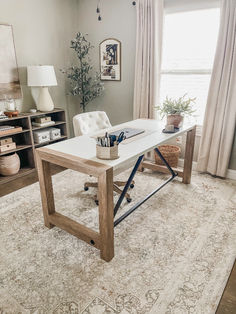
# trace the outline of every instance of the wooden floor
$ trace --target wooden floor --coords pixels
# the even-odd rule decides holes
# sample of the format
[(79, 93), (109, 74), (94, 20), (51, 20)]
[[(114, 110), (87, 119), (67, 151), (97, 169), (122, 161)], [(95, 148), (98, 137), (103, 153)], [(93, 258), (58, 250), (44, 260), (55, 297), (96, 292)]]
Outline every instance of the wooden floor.
[[(216, 312), (216, 314), (236, 314), (236, 264), (235, 262), (228, 281), (221, 299), (218, 308)], [(24, 187), (34, 183), (38, 180), (37, 174), (36, 172), (23, 177), (22, 177), (11, 182), (0, 186), (0, 197), (20, 189)], [(63, 168), (55, 166), (53, 166), (52, 169), (52, 174), (54, 174), (64, 170)]]
[(236, 314), (236, 262), (235, 262), (228, 281), (225, 289), (218, 307), (216, 314)]

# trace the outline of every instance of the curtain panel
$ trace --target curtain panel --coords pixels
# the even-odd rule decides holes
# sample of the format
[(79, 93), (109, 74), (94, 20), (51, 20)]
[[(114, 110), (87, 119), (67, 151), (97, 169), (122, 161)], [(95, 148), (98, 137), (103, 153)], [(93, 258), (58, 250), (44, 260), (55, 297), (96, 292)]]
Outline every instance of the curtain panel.
[(159, 99), (160, 79), (161, 61), (162, 43), (163, 21), (163, 0), (137, 0), (137, 7), (136, 50), (135, 69), (134, 98), (134, 108), (133, 113), (134, 119), (141, 118), (154, 118), (154, 108), (157, 104)]
[(202, 136), (199, 153), (198, 166), (198, 170), (222, 177), (226, 176), (233, 142), (236, 119), (236, 0), (223, 0), (221, 10), (221, 21), (217, 46), (212, 75), (209, 91), (203, 127)]

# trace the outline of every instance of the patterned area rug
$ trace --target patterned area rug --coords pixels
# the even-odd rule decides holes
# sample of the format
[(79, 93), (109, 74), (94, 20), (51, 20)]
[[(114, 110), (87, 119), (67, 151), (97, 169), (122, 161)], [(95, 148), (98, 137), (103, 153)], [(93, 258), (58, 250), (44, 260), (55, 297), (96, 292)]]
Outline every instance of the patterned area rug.
[[(43, 223), (38, 183), (1, 198), (0, 209), (0, 313), (58, 313), (111, 314), (180, 313), (214, 313), (221, 296), (234, 261), (236, 249), (235, 237), (236, 225), (236, 185), (231, 181), (216, 179), (206, 175), (193, 174), (192, 185), (183, 185), (178, 178), (162, 190), (119, 225), (115, 230), (115, 257), (109, 264), (99, 259), (99, 251), (56, 227), (50, 230), (44, 227)], [(89, 180), (87, 176), (68, 170), (53, 177), (57, 210), (95, 229), (98, 228), (97, 208), (92, 199), (95, 190), (83, 191), (83, 182)], [(164, 180), (164, 176), (146, 172), (137, 175), (135, 188), (131, 192), (133, 201), (138, 200), (140, 196), (151, 191)], [(131, 205), (124, 202), (120, 214)], [(127, 178), (129, 171), (120, 177)]]

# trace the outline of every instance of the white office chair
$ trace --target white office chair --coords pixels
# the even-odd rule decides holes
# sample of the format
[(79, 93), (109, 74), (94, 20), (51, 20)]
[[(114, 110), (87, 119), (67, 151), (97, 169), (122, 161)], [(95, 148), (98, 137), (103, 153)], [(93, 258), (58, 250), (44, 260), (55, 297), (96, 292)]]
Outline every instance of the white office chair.
[[(98, 131), (101, 130), (108, 128), (112, 126), (106, 113), (102, 111), (93, 111), (95, 112), (91, 112), (79, 114), (73, 117), (73, 124), (75, 136), (88, 135)], [(122, 192), (122, 190), (118, 187), (122, 186), (125, 186), (126, 182), (124, 181), (114, 181), (113, 186), (113, 190), (119, 194), (123, 193)], [(98, 187), (98, 183), (88, 182), (87, 181), (84, 185), (84, 190), (86, 191), (91, 187)], [(131, 200), (130, 196), (127, 192), (125, 196), (127, 201), (127, 202), (131, 202)], [(99, 201), (98, 202), (97, 194), (94, 198), (97, 205), (98, 205)], [(131, 182), (130, 188), (134, 188), (134, 181)]]
[(73, 117), (73, 124), (75, 136), (79, 136), (84, 135), (91, 134), (97, 131), (112, 127), (111, 126), (111, 124), (108, 118), (106, 113), (102, 111), (93, 111), (95, 112), (91, 112), (79, 114)]

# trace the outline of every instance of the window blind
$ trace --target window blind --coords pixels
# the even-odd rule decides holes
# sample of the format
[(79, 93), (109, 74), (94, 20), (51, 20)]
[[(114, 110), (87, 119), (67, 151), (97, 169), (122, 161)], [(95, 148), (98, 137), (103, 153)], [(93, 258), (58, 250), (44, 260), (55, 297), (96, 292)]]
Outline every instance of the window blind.
[(197, 10), (220, 7), (220, 0), (164, 0), (164, 5), (165, 13), (168, 14), (180, 12)]

